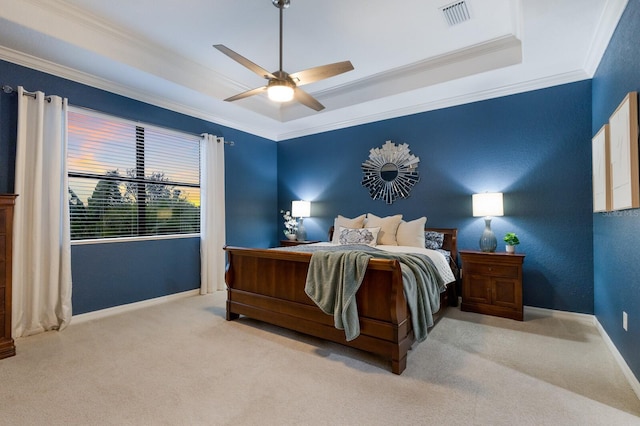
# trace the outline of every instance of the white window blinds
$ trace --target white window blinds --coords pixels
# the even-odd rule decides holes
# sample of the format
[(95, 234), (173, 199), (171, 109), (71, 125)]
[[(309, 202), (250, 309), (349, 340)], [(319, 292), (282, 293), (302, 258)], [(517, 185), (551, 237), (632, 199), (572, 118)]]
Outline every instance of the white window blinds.
[(68, 150), (69, 196), (72, 240), (193, 233), (198, 233), (200, 220), (199, 137), (187, 134), (129, 121), (74, 108), (68, 113)]

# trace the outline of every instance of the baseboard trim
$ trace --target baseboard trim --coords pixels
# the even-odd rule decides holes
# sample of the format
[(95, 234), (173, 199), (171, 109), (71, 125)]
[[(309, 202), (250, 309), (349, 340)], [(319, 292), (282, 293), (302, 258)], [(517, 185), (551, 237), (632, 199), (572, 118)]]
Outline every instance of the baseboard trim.
[(619, 365), (623, 373), (627, 379), (629, 383), (639, 399), (640, 399), (640, 383), (622, 356), (619, 352), (614, 344), (604, 329), (595, 316), (594, 317), (594, 323), (600, 334)]
[(546, 308), (542, 308), (529, 306), (524, 306), (524, 315), (529, 314), (541, 316), (552, 317), (563, 319), (568, 319), (575, 320), (592, 325), (594, 324), (595, 317), (593, 315), (564, 311), (555, 310)]
[(595, 326), (620, 368), (639, 400), (640, 398), (640, 382), (634, 374), (618, 350), (615, 345), (597, 319), (594, 315), (585, 314), (541, 308), (528, 306), (524, 306), (524, 314), (529, 314), (576, 320)]
[(160, 304), (179, 299), (194, 296), (200, 293), (200, 289), (196, 289), (164, 296), (109, 308), (77, 315), (73, 316), (69, 326), (80, 324), (89, 321), (103, 318), (127, 312), (143, 308)]

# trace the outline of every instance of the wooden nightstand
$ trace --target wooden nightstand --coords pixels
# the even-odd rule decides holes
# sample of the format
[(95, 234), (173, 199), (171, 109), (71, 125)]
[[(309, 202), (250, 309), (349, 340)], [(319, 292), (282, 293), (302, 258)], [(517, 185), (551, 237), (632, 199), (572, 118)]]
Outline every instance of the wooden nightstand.
[(462, 262), (462, 299), (461, 310), (503, 317), (523, 321), (522, 283), (522, 266), (525, 254), (491, 253), (465, 250), (461, 250), (460, 254)]
[(321, 241), (316, 240), (308, 240), (302, 241), (294, 240), (290, 240), (286, 239), (288, 240), (280, 240), (280, 246), (285, 247), (290, 246), (294, 246), (308, 244), (317, 243)]

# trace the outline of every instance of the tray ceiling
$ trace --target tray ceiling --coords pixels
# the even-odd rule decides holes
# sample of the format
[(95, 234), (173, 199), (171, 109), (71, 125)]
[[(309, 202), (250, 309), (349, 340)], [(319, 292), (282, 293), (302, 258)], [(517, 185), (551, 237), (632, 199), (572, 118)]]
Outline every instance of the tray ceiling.
[(470, 18), (451, 26), (442, 9), (458, 2), (428, 0), (393, 2), (386, 0), (315, 1), (291, 0), (291, 6), (284, 11), (284, 69), (291, 72), (349, 59), (356, 69), (303, 87), (327, 107), (320, 113), (295, 103), (275, 104), (262, 94), (230, 103), (222, 100), (237, 93), (264, 85), (266, 81), (214, 49), (212, 44), (223, 44), (268, 70), (278, 70), (278, 11), (269, 0), (190, 0), (187, 8), (171, 0), (0, 0), (0, 58), (167, 108), (269, 138), (278, 140), (590, 78), (626, 5), (626, 0), (464, 0)]

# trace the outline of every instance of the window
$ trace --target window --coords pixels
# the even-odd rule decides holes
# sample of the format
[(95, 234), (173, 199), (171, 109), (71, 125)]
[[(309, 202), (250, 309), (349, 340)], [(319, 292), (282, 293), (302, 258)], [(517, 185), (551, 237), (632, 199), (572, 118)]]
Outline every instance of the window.
[(79, 109), (73, 108), (68, 112), (68, 153), (69, 199), (71, 222), (71, 239), (75, 240), (176, 234), (199, 233), (200, 219), (199, 140), (197, 136), (168, 130), (119, 119)]

